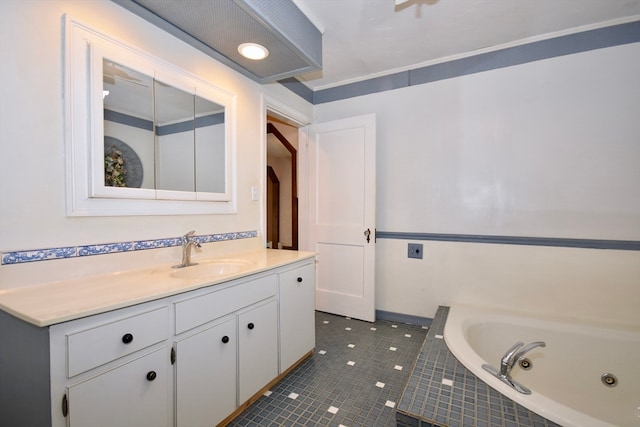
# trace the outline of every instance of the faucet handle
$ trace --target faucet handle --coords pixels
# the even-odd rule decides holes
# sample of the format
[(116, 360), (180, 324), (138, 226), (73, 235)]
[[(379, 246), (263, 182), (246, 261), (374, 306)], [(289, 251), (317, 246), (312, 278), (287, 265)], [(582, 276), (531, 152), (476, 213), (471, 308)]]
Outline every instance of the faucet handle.
[(500, 370), (502, 375), (507, 375), (514, 362), (514, 355), (520, 347), (524, 346), (524, 342), (517, 342), (511, 347), (507, 350), (501, 359), (501, 363)]
[(185, 245), (191, 240), (190, 237), (194, 235), (195, 231), (196, 230), (192, 230), (182, 236), (181, 239), (183, 245)]

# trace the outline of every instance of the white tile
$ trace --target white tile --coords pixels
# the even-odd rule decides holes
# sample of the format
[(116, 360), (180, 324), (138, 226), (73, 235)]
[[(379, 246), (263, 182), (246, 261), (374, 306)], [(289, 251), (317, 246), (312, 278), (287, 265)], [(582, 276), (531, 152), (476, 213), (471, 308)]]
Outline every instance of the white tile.
[(300, 394), (294, 393), (293, 392), (289, 394), (288, 397), (295, 400), (299, 395)]
[(389, 350), (392, 351), (397, 351), (397, 348), (395, 347), (390, 347)]
[(395, 402), (394, 402), (387, 400), (385, 404), (385, 406), (392, 408), (396, 407), (395, 406)]
[(381, 382), (377, 382), (376, 385), (376, 387), (383, 388), (385, 387), (385, 383)]
[(348, 344), (349, 349), (350, 348), (354, 348), (356, 346), (353, 344)]
[(325, 350), (321, 350), (317, 352), (321, 355), (327, 354), (326, 353), (326, 351)]
[(330, 406), (328, 410), (328, 412), (333, 413), (331, 414), (336, 414), (338, 411), (340, 409), (333, 406)]
[(442, 381), (442, 384), (445, 385), (449, 386), (453, 386), (453, 381), (451, 379), (447, 379), (445, 377)]
[(272, 391), (268, 390), (264, 392), (263, 395), (267, 397), (271, 395), (272, 393)]
[(399, 365), (395, 365), (394, 369), (396, 370), (400, 370), (400, 372), (403, 368), (403, 367)]
[(352, 361), (348, 361), (347, 364), (350, 366), (354, 366), (356, 362)]

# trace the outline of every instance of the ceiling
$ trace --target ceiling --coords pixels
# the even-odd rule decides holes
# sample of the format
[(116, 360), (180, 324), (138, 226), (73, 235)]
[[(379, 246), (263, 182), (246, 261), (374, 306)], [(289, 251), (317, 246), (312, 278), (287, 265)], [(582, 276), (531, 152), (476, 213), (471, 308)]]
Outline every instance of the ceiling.
[(408, 69), (508, 43), (547, 37), (565, 32), (575, 32), (577, 27), (591, 28), (640, 19), (640, 0), (407, 0), (396, 6), (395, 0), (292, 0), (323, 34), (323, 69), (296, 77), (314, 90), (322, 89)]

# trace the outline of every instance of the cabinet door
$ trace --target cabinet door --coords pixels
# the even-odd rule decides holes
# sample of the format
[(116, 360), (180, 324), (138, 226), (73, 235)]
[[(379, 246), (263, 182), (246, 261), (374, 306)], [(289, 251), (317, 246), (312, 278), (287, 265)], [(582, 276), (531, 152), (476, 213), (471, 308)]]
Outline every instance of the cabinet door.
[(167, 347), (160, 349), (80, 383), (71, 386), (67, 388), (69, 410), (68, 415), (70, 427), (103, 427), (124, 426), (151, 427), (168, 426), (169, 411), (168, 386), (168, 371), (169, 361)]
[(236, 406), (236, 319), (234, 317), (227, 321), (191, 336), (176, 343), (176, 414), (178, 427), (187, 427), (212, 426), (216, 425), (235, 410)]
[(311, 264), (279, 274), (280, 308), (280, 371), (282, 373), (315, 347), (315, 264)]
[(253, 307), (248, 310), (238, 314), (239, 348), (238, 358), (239, 362), (239, 403), (241, 404), (245, 402), (277, 376), (278, 372), (278, 345), (277, 322), (277, 304), (274, 299), (267, 303)]

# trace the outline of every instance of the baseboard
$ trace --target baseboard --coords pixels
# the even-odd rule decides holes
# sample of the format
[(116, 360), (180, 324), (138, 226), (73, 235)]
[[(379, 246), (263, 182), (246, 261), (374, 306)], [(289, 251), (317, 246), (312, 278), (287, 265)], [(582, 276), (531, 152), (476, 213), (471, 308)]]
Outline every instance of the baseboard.
[(381, 310), (375, 310), (376, 319), (399, 322), (407, 324), (425, 326), (429, 326), (433, 319), (424, 317), (406, 314), (390, 312)]

